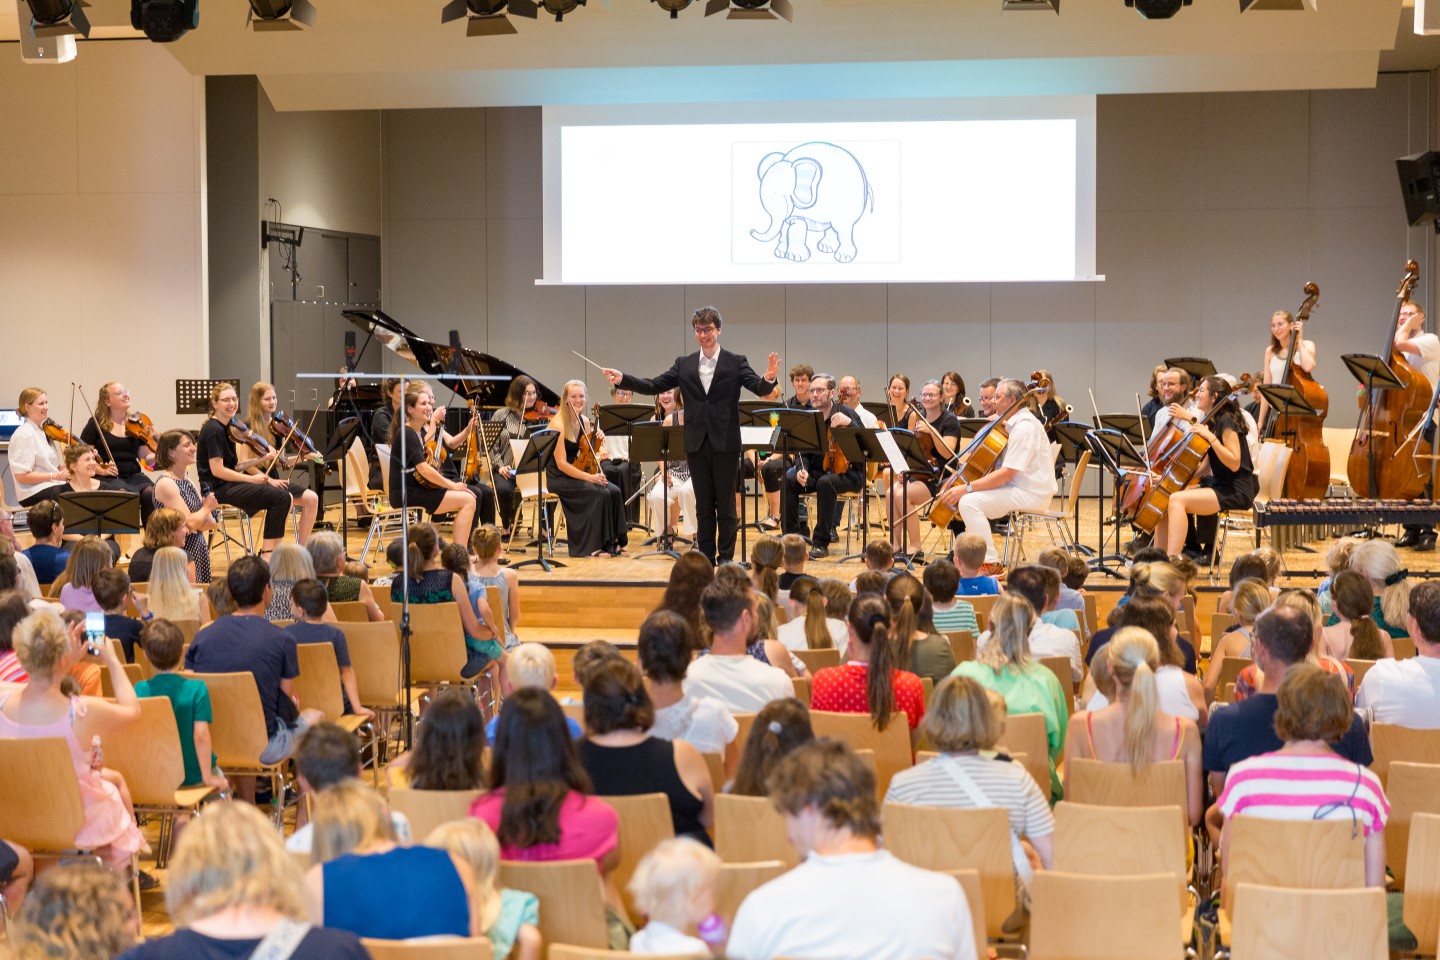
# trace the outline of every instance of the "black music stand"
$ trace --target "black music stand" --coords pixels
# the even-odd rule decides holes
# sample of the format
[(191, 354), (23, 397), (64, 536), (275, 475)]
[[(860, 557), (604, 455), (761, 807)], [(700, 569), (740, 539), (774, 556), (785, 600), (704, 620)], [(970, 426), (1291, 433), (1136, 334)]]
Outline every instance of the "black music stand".
[(1217, 369), (1209, 358), (1187, 357), (1180, 357), (1178, 358), (1170, 358), (1163, 361), (1167, 367), (1173, 367), (1183, 370), (1193, 379), (1217, 375)]
[(88, 492), (71, 492), (59, 494), (59, 498), (66, 533), (100, 536), (138, 533), (142, 527), (140, 520), (140, 493), (102, 489)]
[[(1064, 457), (1071, 463), (1078, 463), (1083, 451), (1091, 449), (1086, 436), (1091, 428), (1086, 423), (1071, 421), (1063, 421), (1053, 425), (1052, 430)], [(1088, 556), (1096, 555), (1094, 551), (1080, 543), (1080, 533), (1079, 510), (1074, 519), (1074, 541), (1078, 548)], [(1100, 473), (1100, 482), (1097, 495), (1098, 516), (1103, 515), (1103, 485), (1104, 469)], [(1103, 541), (1100, 545), (1103, 553)]]
[[(525, 448), (514, 467), (517, 477), (523, 470), (533, 470), (537, 485), (537, 511), (540, 518), (537, 522), (536, 538), (532, 543), (537, 546), (537, 557), (511, 564), (510, 569), (518, 569), (532, 565), (538, 565), (547, 573), (551, 573), (553, 567), (567, 567), (564, 563), (554, 559), (554, 535), (544, 497), (544, 475), (560, 438), (560, 432), (552, 430), (541, 430), (530, 434)], [(550, 557), (546, 556), (547, 542), (550, 548)]]
[(217, 384), (230, 384), (239, 393), (241, 381), (237, 378), (223, 379), (175, 380), (176, 415), (194, 414), (207, 415), (211, 412), (211, 392)]
[(1302, 415), (1316, 416), (1318, 412), (1303, 396), (1297, 389), (1287, 384), (1259, 384), (1257, 390), (1275, 410), (1277, 415), (1286, 416), (1292, 412)]
[[(1118, 430), (1101, 428), (1088, 431), (1086, 435), (1087, 445), (1103, 470), (1111, 473), (1114, 477), (1117, 491), (1122, 484), (1126, 470), (1148, 470), (1149, 466), (1141, 453), (1136, 450), (1128, 435)], [(1106, 523), (1104, 519), (1102, 501), (1099, 522), (1100, 531), (1099, 555), (1089, 561), (1092, 569), (1117, 579), (1129, 579), (1125, 571), (1117, 571), (1109, 566), (1110, 561), (1124, 562), (1126, 558), (1119, 553), (1107, 555), (1104, 551)], [(1112, 524), (1117, 551), (1120, 544), (1120, 531), (1126, 522), (1120, 515), (1117, 503)]]
[(971, 417), (969, 418), (958, 418), (961, 429), (961, 439), (968, 440), (972, 438), (981, 430), (986, 428), (992, 421), (990, 419), (982, 417)]
[[(655, 418), (654, 407), (649, 404), (638, 404), (634, 403), (622, 404), (600, 405), (596, 421), (601, 432), (609, 436), (631, 436), (633, 426), (638, 423), (651, 421)], [(643, 524), (627, 521), (627, 532), (631, 529), (646, 529)], [(630, 457), (633, 462), (639, 462)]]
[[(1365, 354), (1348, 354), (1341, 357), (1347, 368), (1365, 390), (1368, 397), (1370, 390), (1382, 390), (1397, 389), (1404, 386), (1385, 360), (1378, 356)], [(1373, 499), (1378, 497), (1378, 478), (1376, 472), (1375, 447), (1374, 443), (1366, 443), (1367, 465), (1367, 486), (1366, 497)]]
[(844, 562), (862, 557), (869, 530), (868, 515), (868, 501), (870, 493), (868, 465), (873, 462), (888, 463), (888, 459), (876, 436), (877, 430), (858, 426), (832, 428), (832, 436), (840, 450), (851, 463), (862, 463), (866, 468), (864, 472), (866, 479), (862, 482), (861, 495), (862, 512), (861, 525), (860, 552), (843, 555), (838, 562)]
[[(685, 452), (684, 427), (679, 425), (665, 425), (659, 422), (632, 425), (630, 457), (637, 462), (656, 462), (664, 491), (659, 533), (643, 545), (655, 544), (657, 549), (637, 555), (636, 559), (659, 555), (678, 560), (680, 555), (674, 548), (675, 535), (668, 533), (669, 489), (669, 472), (665, 468), (667, 463), (674, 459), (672, 451)], [(733, 495), (723, 491), (720, 495)]]
[(862, 401), (860, 406), (877, 418), (877, 420), (885, 421), (892, 415), (887, 403), (882, 402)]
[[(795, 453), (816, 453), (824, 449), (821, 442), (822, 432), (821, 415), (819, 411), (806, 409), (772, 408), (769, 413), (773, 414), (770, 422), (775, 423), (781, 454), (788, 459)], [(782, 532), (785, 531), (786, 519), (783, 515), (784, 504), (782, 479)], [(807, 544), (814, 542), (808, 537), (802, 537)], [(798, 526), (799, 520), (797, 516), (793, 525)], [(816, 517), (816, 522), (822, 522), (822, 518)], [(823, 522), (829, 522), (831, 518), (824, 518)]]
[(1142, 424), (1142, 418), (1139, 414), (1131, 413), (1116, 413), (1102, 415), (1096, 414), (1093, 421), (1096, 428), (1102, 430), (1111, 430), (1123, 433), (1132, 444), (1137, 444), (1144, 448), (1148, 443), (1148, 435), (1150, 431), (1147, 424)]
[[(906, 489), (911, 478), (935, 478), (935, 471), (920, 444), (917, 433), (901, 428), (893, 428), (888, 431), (905, 460), (905, 469), (899, 473)], [(908, 571), (912, 571), (915, 561), (908, 546), (908, 523), (903, 518), (900, 523), (900, 541), (896, 558)], [(903, 497), (900, 507), (901, 516), (907, 518), (911, 510), (907, 497)], [(882, 459), (894, 470), (895, 466), (886, 454)], [(891, 498), (890, 491), (887, 490), (887, 506)], [(890, 534), (894, 537), (893, 522)]]
[[(361, 431), (361, 419), (358, 415), (341, 420), (337, 425), (335, 432), (323, 454), (324, 459), (328, 462), (339, 459), (340, 465), (342, 491), (348, 491), (348, 472), (349, 464), (348, 449), (355, 438)], [(341, 497), (341, 509), (342, 513), (341, 530), (342, 538), (348, 538), (348, 494)], [(368, 470), (363, 482), (368, 483)]]

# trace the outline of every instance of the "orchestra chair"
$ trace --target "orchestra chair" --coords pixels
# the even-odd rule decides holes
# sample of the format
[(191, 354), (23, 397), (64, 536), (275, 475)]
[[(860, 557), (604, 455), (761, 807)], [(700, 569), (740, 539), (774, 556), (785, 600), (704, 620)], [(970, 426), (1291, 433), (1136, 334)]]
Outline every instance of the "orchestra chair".
[(378, 729), (373, 721), (357, 715), (344, 713), (344, 697), (340, 671), (334, 647), (326, 642), (296, 644), (300, 672), (294, 683), (294, 691), (301, 709), (316, 709), (322, 713), (326, 721), (337, 725), (358, 738), (361, 745), (362, 759), (368, 751), (374, 785), (379, 788), (379, 770)]
[(886, 848), (898, 858), (923, 869), (937, 871), (975, 869), (979, 873), (985, 907), (983, 923), (988, 938), (1001, 938), (1005, 922), (1016, 910), (1015, 870), (1011, 852), (1011, 834), (1008, 810), (1001, 808), (967, 809), (919, 806), (887, 802), (882, 806), (882, 830)]
[(1354, 494), (1348, 480), (1348, 455), (1354, 440), (1356, 429), (1325, 426), (1322, 429), (1322, 437), (1330, 455), (1330, 473), (1326, 497), (1336, 497), (1353, 498)]
[(957, 664), (975, 659), (976, 643), (974, 635), (968, 630), (947, 631), (942, 634), (949, 642), (952, 654)]
[(842, 713), (811, 710), (811, 721), (816, 737), (833, 737), (845, 743), (854, 750), (874, 750), (876, 765), (876, 789), (878, 798), (884, 798), (894, 774), (911, 767), (913, 763), (908, 724), (903, 712), (894, 713), (883, 732), (875, 730), (869, 713)]
[[(206, 685), (211, 700), (213, 721), (210, 725), (213, 751), (220, 767), (229, 776), (253, 776), (270, 780), (273, 798), (283, 798), (290, 765), (288, 759), (274, 764), (263, 763), (259, 758), (270, 742), (254, 676), (248, 672), (220, 673), (196, 673), (184, 672), (184, 676), (199, 680)], [(272, 803), (271, 817), (277, 828), (283, 827), (284, 804)]]
[(1052, 544), (1056, 544), (1068, 551), (1079, 552), (1079, 544), (1074, 535), (1078, 505), (1086, 470), (1093, 454), (1087, 449), (1081, 455), (1070, 478), (1069, 490), (1062, 508), (1057, 510), (1048, 508), (1037, 511), (1022, 511), (1012, 514), (1003, 550), (1008, 568), (1013, 565), (1011, 558), (1011, 537), (1015, 540), (1014, 563), (1024, 559), (1023, 538), (1036, 526), (1045, 526)]
[(717, 793), (715, 797), (715, 815), (714, 838), (716, 852), (724, 863), (750, 863), (773, 860), (780, 861), (788, 867), (799, 864), (800, 858), (787, 837), (785, 820), (767, 797), (754, 797)]
[(792, 651), (793, 655), (802, 661), (812, 676), (822, 669), (839, 666), (841, 661), (839, 650), (834, 647), (815, 649), (804, 649)]
[(481, 937), (451, 938), (440, 940), (384, 940), (361, 938), (361, 943), (373, 960), (493, 960), (493, 947), (488, 937)]
[(1075, 686), (1071, 662), (1068, 656), (1045, 656), (1036, 659), (1055, 676), (1064, 694), (1067, 707), (1073, 712), (1075, 701)]
[(643, 924), (643, 914), (636, 908), (629, 884), (642, 858), (663, 841), (675, 837), (668, 798), (662, 792), (649, 794), (604, 796), (597, 797), (614, 808), (619, 818), (619, 846), (620, 860), (611, 876), (632, 921)]
[(758, 862), (722, 863), (715, 889), (714, 910), (725, 921), (727, 929), (733, 927), (734, 920), (740, 906), (746, 897), (756, 889), (782, 875), (790, 869), (790, 865), (780, 860), (771, 859)]
[(1418, 814), (1440, 815), (1440, 765), (1394, 761), (1389, 768), (1385, 794), (1392, 807), (1385, 828), (1386, 862), (1394, 877), (1393, 888), (1399, 890), (1405, 889), (1409, 842), (1412, 820)]
[(593, 859), (535, 862), (501, 860), (496, 886), (530, 892), (539, 899), (539, 931), (547, 944), (571, 944), (583, 947), (604, 949), (609, 945), (602, 883)]
[[(375, 447), (381, 470), (383, 492), (380, 496), (367, 501), (367, 508), (372, 514), (372, 520), (360, 558), (362, 562), (369, 563), (372, 547), (378, 552), (388, 541), (401, 533), (406, 522), (405, 514), (409, 514), (409, 523), (416, 526), (423, 521), (423, 511), (420, 507), (395, 508), (390, 506), (390, 473), (391, 445), (376, 443)], [(348, 472), (357, 476), (362, 475), (353, 464), (347, 467)], [(368, 463), (362, 476), (367, 478), (360, 481), (368, 487)], [(357, 437), (352, 445), (352, 449), (360, 443)], [(361, 463), (365, 462), (362, 451)]]
[(473, 801), (484, 794), (484, 790), (423, 790), (393, 786), (388, 791), (389, 804), (392, 811), (404, 815), (410, 822), (413, 841), (418, 844), (423, 844), (432, 831), (443, 824), (467, 818)]
[(1417, 951), (1421, 956), (1435, 957), (1440, 949), (1440, 816), (1428, 813), (1416, 813), (1410, 823), (1406, 882), (1402, 905), (1402, 917), (1405, 925), (1417, 938)]
[(1215, 698), (1217, 702), (1233, 702), (1233, 688), (1240, 673), (1247, 667), (1253, 664), (1253, 659), (1249, 658), (1227, 656), (1221, 665), (1219, 680), (1215, 688), (1216, 692)]
[[(523, 517), (525, 505), (529, 503), (533, 509), (530, 529), (533, 539), (532, 543), (540, 549), (542, 555), (554, 555), (556, 538), (553, 511), (560, 501), (558, 495), (552, 493), (545, 487), (543, 474), (538, 475), (533, 469), (515, 473), (514, 480), (519, 501), (516, 505), (515, 521), (517, 525)], [(528, 444), (528, 439), (511, 439), (512, 461), (518, 464)], [(512, 529), (512, 543), (514, 531), (518, 526)]]
[(1314, 890), (1360, 889), (1365, 887), (1363, 838), (1348, 820), (1283, 821), (1243, 815), (1231, 818), (1228, 859), (1224, 869), (1218, 927), (1222, 945), (1231, 945), (1235, 892), (1240, 883)]
[(812, 678), (805, 678), (791, 677), (794, 690), (794, 696), (803, 702), (808, 707), (812, 698)]
[(1180, 943), (1190, 942), (1195, 894), (1188, 886), (1187, 849), (1184, 832), (1174, 829), (1178, 817), (1183, 825), (1183, 811), (1173, 806), (1131, 807), (1088, 805), (1066, 800), (1054, 807), (1055, 828), (1053, 870), (1079, 875), (1112, 876), (1170, 874), (1178, 891), (1181, 924)]
[(1057, 871), (1037, 871), (1030, 886), (1031, 900), (1029, 958), (1033, 960), (1157, 960), (1168, 957), (1178, 960), (1188, 954), (1181, 937), (1182, 913), (1174, 895), (1174, 877), (1167, 873), (1114, 876), (1098, 876)]
[(1269, 958), (1316, 956), (1344, 957), (1353, 960), (1388, 960), (1389, 950), (1385, 891), (1379, 888), (1333, 890), (1288, 888), (1242, 883), (1236, 890), (1230, 956), (1235, 960), (1265, 960)]
[(1044, 715), (1039, 713), (1008, 714), (1005, 719), (1005, 730), (1000, 749), (1022, 764), (1040, 789), (1042, 796), (1051, 798), (1051, 763)]
[(409, 709), (403, 701), (398, 626), (389, 620), (377, 622), (341, 622), (336, 624), (345, 636), (356, 678), (357, 691), (362, 704), (376, 713), (376, 726), (380, 733), (379, 746), (383, 754), (388, 733), (402, 710)]
[(341, 602), (331, 602), (330, 606), (335, 614), (337, 620), (341, 622), (369, 622), (368, 612), (363, 602), (359, 601), (345, 601)]
[(1370, 768), (1380, 779), (1383, 786), (1388, 786), (1388, 774), (1391, 763), (1398, 761), (1431, 765), (1440, 764), (1440, 729), (1422, 730), (1392, 724), (1376, 723), (1370, 727), (1370, 739), (1373, 757)]

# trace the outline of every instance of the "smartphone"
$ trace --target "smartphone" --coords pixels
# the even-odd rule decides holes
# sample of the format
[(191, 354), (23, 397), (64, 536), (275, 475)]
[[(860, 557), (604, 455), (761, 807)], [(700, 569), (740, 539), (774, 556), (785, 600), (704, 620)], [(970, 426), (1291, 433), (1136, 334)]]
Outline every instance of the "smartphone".
[(88, 611), (85, 615), (84, 629), (87, 654), (94, 656), (99, 656), (103, 647), (105, 635), (105, 615), (100, 612)]

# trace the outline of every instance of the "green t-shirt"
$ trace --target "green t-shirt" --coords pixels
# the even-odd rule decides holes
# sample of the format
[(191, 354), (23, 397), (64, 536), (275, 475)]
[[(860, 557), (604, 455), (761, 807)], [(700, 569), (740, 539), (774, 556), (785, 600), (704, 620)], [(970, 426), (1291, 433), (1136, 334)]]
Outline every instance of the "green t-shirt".
[(997, 691), (1004, 697), (1009, 714), (1040, 713), (1045, 717), (1051, 772), (1051, 794), (1054, 801), (1063, 798), (1063, 788), (1054, 765), (1062, 754), (1070, 713), (1064, 694), (1054, 674), (1034, 660), (1021, 669), (1008, 665), (998, 674), (990, 667), (976, 661), (968, 661), (957, 665), (952, 675), (967, 676), (988, 689)]
[[(170, 700), (175, 714), (184, 764), (184, 787), (201, 785), (203, 777), (194, 742), (194, 722), (214, 722), (207, 686), (203, 682), (173, 673), (163, 673), (134, 685), (138, 697), (165, 697)], [(216, 760), (213, 752), (209, 760), (213, 769)]]

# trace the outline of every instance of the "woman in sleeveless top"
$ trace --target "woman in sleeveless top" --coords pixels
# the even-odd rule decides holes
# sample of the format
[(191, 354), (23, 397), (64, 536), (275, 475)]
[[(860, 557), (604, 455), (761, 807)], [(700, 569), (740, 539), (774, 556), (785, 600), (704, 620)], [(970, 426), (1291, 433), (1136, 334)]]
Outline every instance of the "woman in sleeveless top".
[[(624, 555), (628, 531), (621, 489), (606, 479), (603, 472), (587, 473), (574, 465), (581, 449), (582, 433), (590, 434), (593, 426), (584, 415), (587, 399), (584, 381), (572, 380), (564, 385), (560, 410), (549, 422), (549, 428), (560, 432), (560, 439), (546, 472), (547, 489), (558, 496), (565, 512), (568, 552), (571, 557)], [(603, 447), (603, 436), (596, 427), (593, 431), (597, 443)], [(595, 450), (597, 459), (602, 455), (600, 450)]]
[(153, 494), (157, 505), (179, 511), (185, 518), (186, 535), (183, 548), (195, 567), (195, 583), (204, 584), (211, 582), (211, 573), (209, 547), (204, 532), (217, 527), (214, 512), (219, 504), (213, 493), (202, 496), (187, 477), (187, 469), (197, 461), (198, 448), (187, 431), (171, 430), (158, 437), (156, 459), (163, 472), (157, 478)]
[[(1270, 339), (1265, 349), (1262, 367), (1264, 384), (1283, 384), (1286, 357), (1295, 341), (1294, 366), (1307, 373), (1313, 373), (1317, 361), (1316, 346), (1314, 342), (1303, 338), (1302, 323), (1294, 319), (1288, 310), (1278, 310), (1270, 317)], [(1257, 422), (1263, 429), (1269, 410), (1268, 401), (1261, 395), (1259, 402), (1259, 411)]]
[(1158, 709), (1156, 671), (1159, 665), (1159, 648), (1150, 632), (1137, 626), (1119, 629), (1105, 649), (1106, 665), (1116, 684), (1116, 702), (1098, 711), (1084, 713), (1084, 722), (1070, 725), (1065, 745), (1067, 787), (1073, 759), (1093, 759), (1111, 763), (1127, 763), (1135, 776), (1141, 773), (1150, 763), (1178, 759), (1184, 762), (1188, 822), (1197, 825), (1204, 810), (1199, 732), (1194, 723)]

